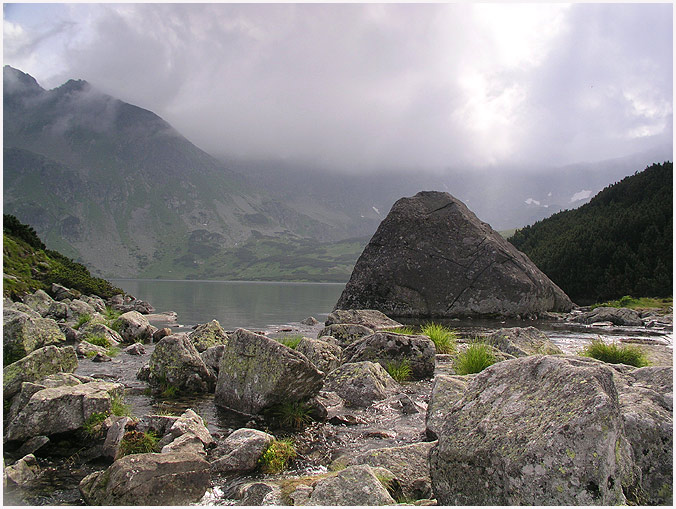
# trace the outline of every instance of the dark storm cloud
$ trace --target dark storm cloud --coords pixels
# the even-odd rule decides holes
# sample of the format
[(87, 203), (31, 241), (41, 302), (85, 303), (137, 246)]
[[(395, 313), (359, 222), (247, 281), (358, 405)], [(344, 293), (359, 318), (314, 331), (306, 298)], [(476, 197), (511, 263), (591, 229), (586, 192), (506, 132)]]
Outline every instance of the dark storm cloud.
[(30, 16), (19, 9), (5, 8), (5, 62), (34, 75), (43, 86), (56, 86), (70, 78), (84, 78), (105, 92), (158, 113), (199, 146), (218, 155), (300, 159), (347, 171), (389, 167), (444, 168), (450, 166), (503, 166), (519, 163), (555, 165), (614, 157), (672, 142), (672, 5), (472, 5), (150, 4), (91, 5), (73, 4), (53, 10), (41, 20), (39, 6), (31, 6)]

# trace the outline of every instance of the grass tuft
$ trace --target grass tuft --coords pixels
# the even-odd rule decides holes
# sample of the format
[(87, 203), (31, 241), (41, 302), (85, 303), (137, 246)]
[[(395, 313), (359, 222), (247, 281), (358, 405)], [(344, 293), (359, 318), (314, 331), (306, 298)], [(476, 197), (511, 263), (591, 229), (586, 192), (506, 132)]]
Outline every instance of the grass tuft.
[(312, 409), (307, 403), (295, 401), (297, 402), (288, 402), (276, 405), (265, 412), (266, 414), (278, 422), (283, 427), (290, 427), (296, 429), (301, 429), (313, 420), (310, 416)]
[(277, 338), (276, 341), (290, 348), (295, 350), (301, 341), (302, 341), (303, 337), (302, 335), (288, 335), (290, 336), (285, 336), (281, 338)]
[(124, 456), (132, 454), (139, 454), (156, 452), (156, 448), (159, 438), (151, 431), (146, 432), (130, 431), (126, 431), (120, 445), (120, 456)]
[(421, 329), (422, 333), (430, 338), (435, 345), (437, 353), (446, 354), (452, 353), (456, 351), (456, 347), (457, 333), (454, 331), (440, 324), (429, 323), (422, 326)]
[(93, 412), (87, 419), (83, 425), (83, 431), (88, 437), (93, 438), (97, 438), (102, 435), (102, 428), (101, 423), (110, 415), (106, 412)]
[(260, 469), (265, 473), (273, 474), (283, 472), (296, 456), (295, 447), (290, 439), (277, 440), (275, 439), (268, 447), (259, 460)]
[(111, 405), (111, 413), (116, 416), (122, 416), (131, 417), (131, 406), (124, 403), (124, 397), (120, 395), (112, 396)]
[(392, 361), (387, 363), (386, 370), (394, 380), (398, 382), (402, 382), (410, 379), (412, 371), (409, 361), (406, 359), (398, 361)]
[(667, 312), (673, 305), (673, 298), (651, 298), (649, 297), (635, 298), (629, 295), (626, 295), (617, 300), (608, 301), (603, 303), (598, 303), (591, 306), (592, 309), (603, 306), (604, 307), (626, 308), (633, 309), (647, 309), (656, 308), (663, 312)]
[(85, 340), (91, 344), (105, 348), (111, 347), (110, 341), (105, 337), (101, 335), (89, 335), (85, 336)]
[(408, 335), (414, 335), (419, 333), (415, 327), (411, 326), (404, 326), (400, 327), (394, 327), (382, 329), (383, 332), (390, 332)]
[(496, 358), (493, 354), (489, 345), (479, 342), (475, 342), (469, 346), (466, 350), (458, 355), (454, 362), (454, 369), (457, 375), (464, 375), (478, 373), (496, 362)]
[(91, 320), (91, 316), (88, 312), (79, 316), (74, 328), (78, 329), (83, 325), (89, 321)]
[(639, 367), (648, 366), (650, 362), (640, 348), (632, 345), (625, 345), (621, 346), (616, 343), (607, 344), (599, 339), (594, 340), (581, 351), (580, 355), (597, 359), (607, 363), (620, 364), (624, 364)]
[(106, 306), (105, 310), (103, 314), (107, 320), (112, 321), (116, 320), (122, 313), (123, 315), (122, 311), (116, 310), (109, 306)]

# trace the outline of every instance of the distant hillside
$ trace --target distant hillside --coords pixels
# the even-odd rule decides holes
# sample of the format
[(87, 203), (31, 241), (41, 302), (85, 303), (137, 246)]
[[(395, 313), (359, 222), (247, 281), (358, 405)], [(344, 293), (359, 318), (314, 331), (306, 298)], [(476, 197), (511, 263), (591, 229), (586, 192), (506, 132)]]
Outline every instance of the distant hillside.
[(673, 295), (673, 163), (653, 164), (653, 165), (606, 188), (595, 196), (589, 203), (575, 210), (564, 211), (517, 231), (509, 240), (527, 256), (575, 301), (582, 304), (615, 299), (626, 295), (663, 297)]
[(54, 282), (89, 295), (93, 294), (108, 298), (115, 294), (122, 293), (122, 290), (112, 285), (107, 281), (100, 278), (92, 277), (88, 269), (84, 266), (53, 250), (48, 250), (32, 228), (19, 222), (15, 216), (4, 214), (3, 219), (3, 296), (15, 299), (39, 289), (48, 290)]

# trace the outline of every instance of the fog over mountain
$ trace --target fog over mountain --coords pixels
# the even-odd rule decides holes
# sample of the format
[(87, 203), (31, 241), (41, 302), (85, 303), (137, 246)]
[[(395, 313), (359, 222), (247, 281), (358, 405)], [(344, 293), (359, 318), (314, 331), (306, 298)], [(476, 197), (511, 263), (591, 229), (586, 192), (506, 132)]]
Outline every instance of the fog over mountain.
[[(442, 175), (478, 170), (504, 174), (511, 170), (559, 173), (564, 166), (653, 153), (652, 161), (672, 152), (673, 126), (672, 4), (445, 5), (252, 4), (4, 4), (4, 62), (32, 75), (45, 88), (54, 88), (72, 78), (83, 79), (109, 95), (154, 111), (200, 148), (221, 158), (280, 160), (319, 171), (348, 174), (432, 172)], [(542, 202), (543, 196), (525, 196), (534, 200)]]

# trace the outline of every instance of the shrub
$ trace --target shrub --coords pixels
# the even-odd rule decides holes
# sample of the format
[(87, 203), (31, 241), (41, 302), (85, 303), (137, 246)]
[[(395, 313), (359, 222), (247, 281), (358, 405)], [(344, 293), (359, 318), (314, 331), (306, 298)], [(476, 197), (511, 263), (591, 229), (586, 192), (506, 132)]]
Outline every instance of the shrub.
[(619, 364), (625, 364), (637, 367), (642, 367), (650, 364), (644, 353), (638, 347), (631, 345), (627, 345), (621, 346), (616, 343), (606, 344), (599, 339), (594, 340), (581, 351), (580, 355), (594, 358), (608, 363)]
[(295, 401), (297, 402), (288, 402), (276, 405), (265, 412), (267, 415), (278, 422), (283, 427), (291, 427), (297, 429), (301, 429), (312, 420), (310, 416), (312, 409), (307, 403)]
[(89, 335), (85, 336), (85, 340), (91, 344), (105, 348), (111, 347), (110, 341), (105, 337), (101, 335)]
[(76, 323), (75, 328), (75, 329), (79, 329), (80, 327), (86, 323), (91, 320), (91, 315), (87, 313), (80, 315)]
[(120, 416), (124, 416), (131, 417), (131, 409), (130, 405), (125, 404), (123, 396), (117, 395), (112, 397), (111, 402), (111, 411), (113, 415)]
[(466, 350), (458, 355), (454, 362), (454, 368), (457, 375), (464, 375), (478, 373), (496, 362), (496, 359), (491, 350), (491, 347), (485, 343), (475, 342), (469, 346)]
[(272, 474), (279, 473), (286, 469), (288, 465), (296, 456), (296, 452), (292, 441), (288, 439), (280, 440), (274, 439), (259, 459), (260, 468), (263, 472)]
[(145, 432), (131, 431), (127, 431), (124, 436), (120, 444), (120, 456), (125, 456), (131, 454), (138, 454), (155, 452), (155, 449), (159, 439), (152, 431)]
[(433, 323), (428, 323), (421, 327), (422, 333), (430, 338), (435, 345), (437, 353), (442, 353), (446, 354), (456, 351), (456, 345), (457, 333), (454, 331), (442, 325)]
[(290, 348), (295, 350), (303, 338), (303, 335), (291, 335), (280, 338), (275, 339), (281, 343)]
[(408, 380), (412, 374), (412, 370), (409, 361), (406, 359), (398, 361), (392, 361), (387, 363), (386, 370), (395, 381), (400, 382)]

